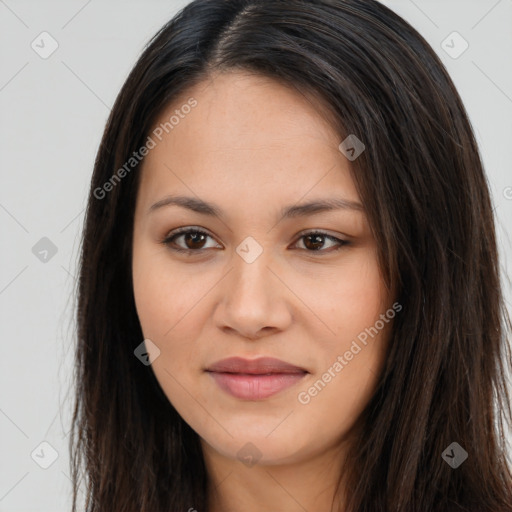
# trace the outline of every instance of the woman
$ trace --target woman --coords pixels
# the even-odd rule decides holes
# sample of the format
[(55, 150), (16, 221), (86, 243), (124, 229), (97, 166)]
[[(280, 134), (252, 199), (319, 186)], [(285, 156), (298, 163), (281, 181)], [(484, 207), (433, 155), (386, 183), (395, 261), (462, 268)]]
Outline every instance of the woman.
[(482, 163), (465, 109), (444, 67), (428, 44), (411, 26), (383, 5), (369, 0), (195, 0), (155, 35), (123, 86), (106, 127), (93, 174), (83, 238), (78, 308), (77, 391), (72, 442), (75, 509), (82, 463), (88, 480), (87, 511), (277, 511), (512, 511), (512, 478), (504, 447), (503, 421), (511, 418), (504, 366), (511, 361), (505, 338), (509, 325), (501, 294), (492, 208)]

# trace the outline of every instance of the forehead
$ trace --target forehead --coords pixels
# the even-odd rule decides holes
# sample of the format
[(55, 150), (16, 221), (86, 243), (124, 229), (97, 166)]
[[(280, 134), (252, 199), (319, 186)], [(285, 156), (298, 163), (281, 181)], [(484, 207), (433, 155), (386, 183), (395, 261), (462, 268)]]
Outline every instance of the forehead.
[(217, 198), (236, 196), (240, 201), (250, 201), (267, 197), (276, 200), (280, 195), (296, 201), (309, 192), (340, 192), (348, 200), (358, 200), (348, 161), (338, 150), (339, 136), (322, 114), (323, 108), (294, 89), (266, 77), (247, 73), (231, 72), (211, 77), (186, 91), (162, 112), (155, 123), (151, 135), (155, 144), (144, 159), (140, 192), (144, 199), (155, 198), (165, 192), (185, 191)]

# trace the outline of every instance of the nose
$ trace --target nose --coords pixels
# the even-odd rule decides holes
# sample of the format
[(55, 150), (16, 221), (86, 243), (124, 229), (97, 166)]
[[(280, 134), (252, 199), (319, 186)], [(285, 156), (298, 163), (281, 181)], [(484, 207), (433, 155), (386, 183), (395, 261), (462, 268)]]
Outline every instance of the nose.
[(254, 340), (286, 329), (292, 320), (291, 305), (288, 298), (293, 294), (284, 283), (278, 267), (272, 260), (271, 251), (266, 249), (250, 264), (235, 252), (232, 262), (232, 268), (224, 280), (224, 284), (219, 291), (222, 295), (222, 299), (217, 308), (214, 317), (217, 326), (227, 332), (234, 332), (247, 339)]

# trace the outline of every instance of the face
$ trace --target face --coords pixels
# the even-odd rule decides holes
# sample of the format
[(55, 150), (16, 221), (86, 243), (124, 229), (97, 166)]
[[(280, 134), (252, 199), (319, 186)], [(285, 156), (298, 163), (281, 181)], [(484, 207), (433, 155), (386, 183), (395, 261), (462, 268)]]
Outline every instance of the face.
[[(168, 123), (167, 129), (153, 131), (151, 148), (144, 161), (135, 212), (132, 271), (136, 306), (143, 333), (160, 351), (151, 366), (166, 396), (185, 421), (198, 433), (204, 448), (234, 461), (251, 458), (261, 464), (296, 463), (339, 448), (343, 438), (371, 397), (383, 360), (393, 309), (378, 267), (376, 245), (350, 172), (349, 161), (339, 150), (340, 138), (320, 114), (318, 108), (295, 91), (269, 79), (248, 74), (236, 72), (220, 74), (190, 90), (163, 113), (155, 125)], [(338, 201), (333, 209), (297, 208), (317, 201)], [(180, 195), (191, 199), (178, 205), (169, 200)], [(230, 357), (244, 358), (245, 366), (238, 361), (216, 364)], [(260, 363), (263, 357), (282, 361)]]

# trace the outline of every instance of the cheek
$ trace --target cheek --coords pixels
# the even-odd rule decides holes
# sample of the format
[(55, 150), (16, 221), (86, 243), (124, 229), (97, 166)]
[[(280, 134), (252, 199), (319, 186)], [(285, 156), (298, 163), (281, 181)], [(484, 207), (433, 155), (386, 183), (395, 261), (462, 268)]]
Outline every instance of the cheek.
[(320, 274), (313, 287), (311, 285), (312, 280), (308, 280), (308, 287), (301, 292), (313, 305), (313, 309), (329, 328), (332, 336), (323, 338), (333, 340), (327, 345), (332, 349), (342, 349), (345, 344), (365, 329), (373, 325), (381, 313), (384, 313), (388, 306), (388, 298), (384, 282), (379, 269), (376, 254), (373, 250), (348, 252), (346, 258), (335, 268), (331, 267), (326, 270), (326, 276)]
[[(378, 375), (386, 356), (386, 350), (394, 312), (386, 316), (390, 306), (389, 297), (379, 269), (376, 253), (372, 251), (360, 251), (344, 261), (330, 282), (327, 293), (321, 294), (320, 289), (314, 290), (318, 297), (315, 310), (320, 318), (325, 318), (332, 335), (317, 336), (317, 347), (320, 361), (315, 376), (300, 390), (305, 393), (303, 403), (309, 400), (311, 409), (316, 408), (326, 411), (331, 410), (330, 414), (337, 428), (340, 424), (347, 425), (354, 420), (370, 398), (378, 379)], [(385, 316), (384, 322), (381, 315)]]
[(133, 275), (133, 285), (136, 308), (144, 337), (156, 344), (161, 353), (152, 364), (152, 368), (163, 390), (173, 404), (180, 403), (182, 408), (189, 409), (190, 397), (185, 390), (194, 389), (194, 381), (202, 374), (202, 364), (198, 341), (211, 313), (205, 306), (208, 292), (219, 279), (212, 274), (198, 269), (199, 265), (172, 261), (165, 247), (157, 248), (149, 245), (134, 247), (132, 271)]
[(198, 275), (192, 275), (192, 266), (183, 266), (179, 268), (170, 261), (164, 250), (138, 246), (134, 251), (132, 270), (133, 274), (133, 285), (136, 308), (144, 337), (156, 344), (160, 351), (159, 356), (152, 362), (151, 367), (163, 391), (169, 400), (182, 415), (189, 417), (194, 411), (194, 406), (187, 391), (194, 389), (194, 380), (200, 372), (197, 357), (197, 348), (193, 342), (200, 337), (201, 322), (197, 321), (200, 311), (199, 302), (205, 291), (198, 285), (203, 282)]
[(193, 327), (190, 323), (191, 313), (204, 295), (204, 290), (208, 283), (208, 275), (202, 275), (190, 265), (177, 265), (172, 262), (166, 253), (166, 248), (135, 247), (134, 252), (132, 269), (133, 273), (133, 285), (136, 308), (145, 338), (159, 340), (170, 339), (176, 331), (182, 331)]

